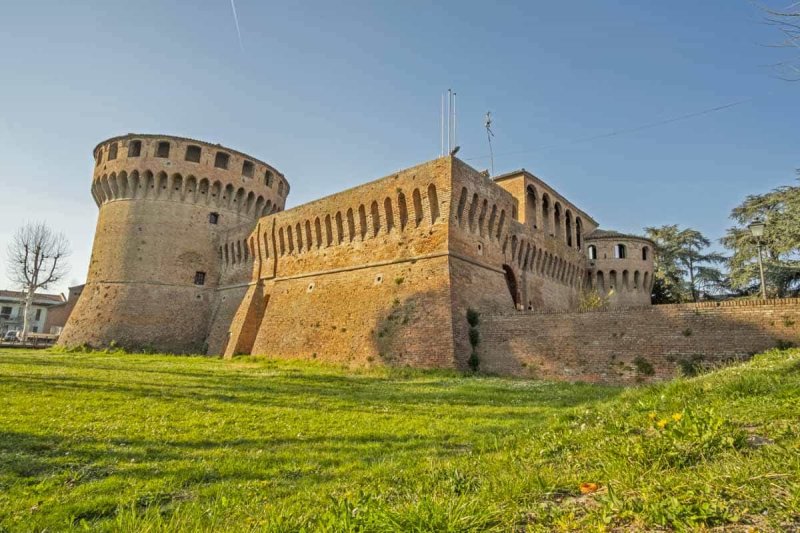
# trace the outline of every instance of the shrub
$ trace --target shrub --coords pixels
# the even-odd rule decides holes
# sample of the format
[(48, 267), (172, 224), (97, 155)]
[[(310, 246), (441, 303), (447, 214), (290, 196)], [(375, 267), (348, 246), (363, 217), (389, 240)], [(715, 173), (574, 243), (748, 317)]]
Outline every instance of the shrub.
[(479, 358), (477, 354), (477, 351), (473, 349), (470, 356), (468, 360), (468, 364), (470, 368), (473, 372), (477, 372), (479, 370), (480, 362)]
[(702, 363), (703, 357), (699, 355), (695, 355), (688, 359), (682, 359), (678, 361), (682, 376), (691, 377), (698, 375), (703, 369)]
[(608, 304), (608, 298), (602, 296), (595, 290), (582, 292), (580, 300), (579, 307), (580, 311), (602, 310), (607, 308)]
[(480, 314), (472, 308), (469, 308), (466, 313), (466, 317), (469, 324), (473, 328), (478, 326), (480, 319)]
[(783, 339), (778, 339), (776, 343), (776, 348), (780, 350), (787, 350), (792, 348), (795, 346), (793, 342)]
[(638, 355), (633, 361), (636, 368), (639, 373), (646, 376), (651, 376), (655, 374), (654, 366), (646, 359)]
[(469, 331), (469, 339), (470, 343), (473, 348), (477, 347), (480, 341), (480, 334), (478, 330), (474, 328), (470, 328)]

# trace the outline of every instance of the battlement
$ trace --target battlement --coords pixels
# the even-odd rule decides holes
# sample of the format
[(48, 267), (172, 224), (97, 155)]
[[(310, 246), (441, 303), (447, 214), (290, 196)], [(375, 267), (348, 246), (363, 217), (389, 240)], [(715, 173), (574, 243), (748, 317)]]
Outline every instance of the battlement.
[(284, 176), (273, 167), (259, 160), (237, 151), (221, 146), (186, 138), (154, 135), (131, 134), (112, 138), (101, 143), (94, 149), (95, 163), (91, 193), (98, 205), (117, 200), (145, 199), (196, 203), (253, 217), (257, 217), (283, 210), (290, 187)]

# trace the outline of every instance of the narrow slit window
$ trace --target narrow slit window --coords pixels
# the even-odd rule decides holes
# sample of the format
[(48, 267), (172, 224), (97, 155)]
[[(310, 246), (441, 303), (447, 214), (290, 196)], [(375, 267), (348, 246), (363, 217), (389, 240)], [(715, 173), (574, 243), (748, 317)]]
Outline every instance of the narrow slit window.
[(112, 143), (109, 147), (108, 159), (109, 161), (114, 160), (117, 158), (118, 147), (118, 143)]

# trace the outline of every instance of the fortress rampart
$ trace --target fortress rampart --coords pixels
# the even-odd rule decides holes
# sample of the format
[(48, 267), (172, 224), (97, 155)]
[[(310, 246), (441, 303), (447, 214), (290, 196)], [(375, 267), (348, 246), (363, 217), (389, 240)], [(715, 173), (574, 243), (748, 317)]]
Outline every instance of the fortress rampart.
[[(187, 138), (132, 134), (106, 140), (96, 147), (91, 191), (100, 209), (87, 283), (59, 340), (62, 345), (119, 346), (135, 349), (234, 355), (259, 354), (277, 357), (321, 359), (355, 365), (380, 364), (464, 368), (473, 349), (467, 315), (471, 308), (485, 317), (479, 351), (488, 371), (525, 375), (530, 364), (558, 366), (557, 360), (593, 361), (586, 350), (604, 338), (595, 326), (648, 305), (653, 276), (653, 243), (645, 238), (601, 230), (595, 220), (529, 171), (521, 170), (491, 179), (454, 157), (440, 158), (284, 211), (289, 186), (284, 176), (270, 165), (235, 150)], [(576, 314), (586, 294), (599, 293), (610, 314)], [(692, 317), (676, 311), (676, 321), (691, 322)], [(553, 353), (548, 343), (565, 343), (562, 351)], [(581, 323), (592, 332), (594, 341), (584, 335)], [(556, 363), (543, 361), (552, 352)], [(626, 339), (640, 339), (626, 330)]]

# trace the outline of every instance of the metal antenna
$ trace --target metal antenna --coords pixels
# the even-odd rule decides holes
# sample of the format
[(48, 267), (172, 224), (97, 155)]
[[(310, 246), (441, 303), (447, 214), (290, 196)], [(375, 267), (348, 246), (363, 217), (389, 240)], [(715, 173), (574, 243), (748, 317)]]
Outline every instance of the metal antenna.
[(487, 138), (489, 146), (490, 156), (490, 177), (494, 175), (494, 164), (492, 142), (492, 138), (494, 134), (491, 129), (492, 122), (491, 113), (490, 111), (487, 111), (485, 121), (485, 126), (487, 133)]
[(441, 116), (440, 120), (441, 132), (441, 144), (440, 157), (444, 157), (445, 153), (445, 122), (444, 124), (445, 118), (445, 95), (443, 92), (442, 96), (441, 107)]

